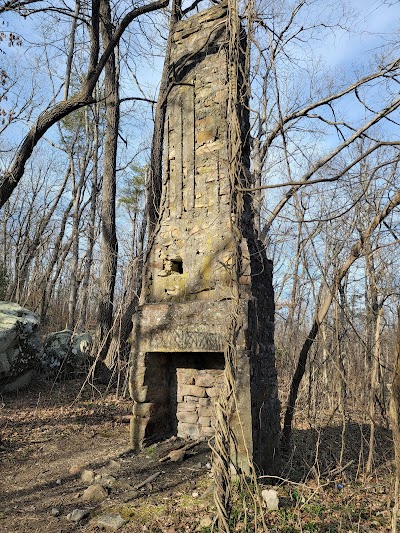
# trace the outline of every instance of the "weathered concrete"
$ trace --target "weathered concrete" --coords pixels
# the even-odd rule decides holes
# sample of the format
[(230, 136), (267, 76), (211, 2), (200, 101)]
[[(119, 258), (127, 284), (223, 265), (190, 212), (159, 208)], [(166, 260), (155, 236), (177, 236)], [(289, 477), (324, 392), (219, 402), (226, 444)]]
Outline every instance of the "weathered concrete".
[[(145, 440), (172, 434), (194, 437), (209, 437), (212, 433), (214, 403), (220, 389), (224, 365), (223, 355), (232, 314), (236, 307), (232, 289), (232, 268), (235, 257), (239, 257), (240, 319), (242, 326), (237, 338), (238, 370), (236, 386), (238, 408), (231, 421), (237, 439), (237, 462), (246, 470), (248, 453), (262, 471), (271, 470), (279, 435), (279, 411), (273, 341), (274, 305), (272, 283), (272, 268), (255, 234), (250, 196), (245, 196), (243, 214), (238, 228), (232, 222), (236, 215), (234, 192), (229, 174), (228, 153), (226, 5), (221, 4), (179, 23), (176, 29), (170, 68), (173, 86), (168, 96), (165, 132), (163, 188), (159, 223), (145, 265), (140, 306), (133, 319), (131, 393), (135, 403), (132, 422), (132, 444), (137, 447)], [(245, 97), (241, 85), (238, 92), (243, 96), (238, 107), (242, 118), (243, 166), (249, 166), (248, 113)], [(245, 172), (241, 180), (247, 185)]]

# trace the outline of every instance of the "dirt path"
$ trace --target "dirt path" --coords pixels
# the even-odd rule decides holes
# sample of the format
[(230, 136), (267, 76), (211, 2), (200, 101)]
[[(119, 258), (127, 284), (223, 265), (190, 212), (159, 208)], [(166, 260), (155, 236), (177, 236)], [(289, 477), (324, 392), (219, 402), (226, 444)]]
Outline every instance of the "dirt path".
[[(102, 396), (97, 392), (85, 391), (83, 399), (74, 402), (80, 385), (71, 382), (52, 389), (38, 386), (18, 397), (10, 396), (3, 398), (0, 414), (1, 443), (0, 456), (1, 474), (0, 531), (5, 533), (40, 532), (101, 531), (96, 525), (96, 518), (104, 511), (117, 511), (129, 522), (119, 531), (149, 531), (145, 523), (152, 523), (151, 531), (188, 531), (195, 531), (202, 515), (193, 523), (193, 508), (204, 510), (205, 517), (212, 499), (207, 496), (207, 487), (211, 482), (208, 469), (209, 450), (206, 444), (198, 445), (182, 463), (159, 462), (159, 458), (181, 443), (175, 440), (151, 446), (137, 455), (129, 451), (129, 425), (125, 422), (131, 408), (131, 401), (115, 400), (111, 394)], [(109, 495), (99, 502), (84, 500), (83, 494), (89, 483), (81, 482), (81, 474), (84, 469), (93, 470), (95, 474), (108, 474), (115, 478), (114, 486), (107, 489)], [(75, 509), (89, 510), (89, 516), (77, 523), (70, 522), (66, 516)], [(154, 481), (137, 490), (134, 488), (156, 472), (161, 472)], [(183, 508), (177, 510), (177, 503), (183, 497)], [(190, 529), (183, 525), (186, 514)], [(57, 509), (60, 514), (53, 517), (52, 509)]]

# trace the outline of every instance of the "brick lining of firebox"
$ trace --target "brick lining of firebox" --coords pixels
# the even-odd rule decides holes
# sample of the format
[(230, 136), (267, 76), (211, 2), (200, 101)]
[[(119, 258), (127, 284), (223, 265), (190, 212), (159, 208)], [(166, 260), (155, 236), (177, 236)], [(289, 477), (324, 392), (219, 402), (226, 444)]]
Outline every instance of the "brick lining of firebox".
[[(214, 436), (214, 421), (215, 403), (223, 382), (224, 356), (223, 352), (183, 352), (177, 353), (151, 352), (146, 355), (146, 367), (138, 373), (144, 377), (143, 384), (146, 390), (146, 402), (141, 405), (140, 401), (133, 412), (140, 416), (149, 417), (145, 437), (150, 439), (152, 435), (156, 440), (172, 435), (176, 435), (183, 438), (208, 438)], [(139, 405), (143, 406), (143, 414)]]
[(176, 416), (178, 421), (177, 434), (180, 437), (189, 437), (193, 438), (210, 437), (214, 434), (214, 408), (215, 402), (223, 382), (223, 369), (211, 369), (177, 368), (177, 403)]

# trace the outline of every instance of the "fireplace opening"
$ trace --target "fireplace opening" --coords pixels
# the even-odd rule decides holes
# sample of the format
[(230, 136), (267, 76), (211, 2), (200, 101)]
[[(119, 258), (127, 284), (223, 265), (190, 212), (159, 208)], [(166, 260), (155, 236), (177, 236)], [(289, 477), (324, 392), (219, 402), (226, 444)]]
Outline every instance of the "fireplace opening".
[(191, 352), (177, 353), (153, 352), (146, 355), (146, 383), (148, 399), (154, 407), (148, 421), (145, 438), (152, 440), (159, 440), (175, 435), (183, 438), (206, 439), (214, 435), (215, 403), (223, 382), (224, 356), (223, 352), (203, 353)]

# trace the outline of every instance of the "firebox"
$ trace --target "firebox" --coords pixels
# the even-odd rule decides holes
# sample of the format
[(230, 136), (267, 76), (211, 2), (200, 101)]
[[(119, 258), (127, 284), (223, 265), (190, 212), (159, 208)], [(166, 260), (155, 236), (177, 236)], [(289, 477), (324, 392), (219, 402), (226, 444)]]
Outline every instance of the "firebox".
[(174, 435), (184, 438), (192, 438), (196, 439), (212, 437), (214, 431), (213, 427), (215, 407), (215, 401), (220, 391), (223, 379), (224, 359), (224, 353), (195, 353), (191, 352), (173, 353), (152, 352), (145, 355), (144, 365), (143, 386), (146, 387), (146, 398), (154, 401), (135, 404), (134, 413), (139, 418), (145, 414), (143, 410), (152, 412), (152, 424), (144, 424), (140, 438), (144, 443)]

